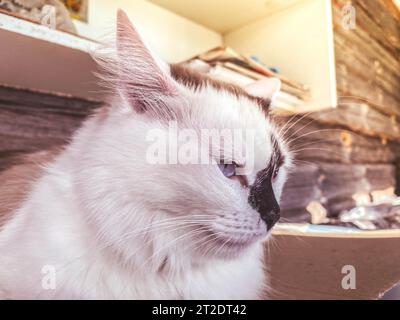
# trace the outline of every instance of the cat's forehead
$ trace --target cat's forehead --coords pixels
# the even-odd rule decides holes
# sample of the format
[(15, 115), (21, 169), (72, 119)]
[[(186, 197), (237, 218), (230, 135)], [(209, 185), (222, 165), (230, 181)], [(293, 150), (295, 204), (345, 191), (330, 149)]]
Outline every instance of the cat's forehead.
[[(180, 65), (171, 65), (171, 75), (177, 82), (188, 88), (193, 92), (195, 106), (191, 106), (191, 110), (196, 109), (195, 118), (203, 128), (220, 129), (244, 129), (243, 134), (247, 134), (246, 130), (251, 130), (254, 137), (254, 144), (255, 150), (258, 150), (256, 159), (261, 167), (271, 161), (275, 161), (280, 165), (286, 151), (284, 144), (278, 132), (268, 116), (268, 112), (270, 101), (249, 95), (245, 90), (237, 86), (214, 80), (196, 71), (191, 70), (184, 66)], [(274, 159), (270, 158), (274, 154)]]
[(242, 88), (238, 86), (215, 80), (205, 75), (181, 65), (171, 65), (170, 70), (172, 76), (176, 81), (190, 92), (190, 112), (204, 127), (217, 129), (228, 128), (232, 129), (237, 128), (245, 129), (250, 128), (260, 134), (268, 129), (268, 122), (267, 120), (270, 101), (250, 95)]
[(242, 88), (238, 86), (213, 79), (199, 72), (192, 70), (184, 65), (178, 64), (174, 64), (170, 65), (170, 74), (177, 82), (198, 92), (204, 89), (208, 88), (213, 90), (217, 92), (221, 92), (228, 93), (230, 96), (239, 100), (247, 100), (256, 105), (260, 107), (264, 112), (268, 112), (270, 104), (269, 100), (253, 96), (249, 94)]

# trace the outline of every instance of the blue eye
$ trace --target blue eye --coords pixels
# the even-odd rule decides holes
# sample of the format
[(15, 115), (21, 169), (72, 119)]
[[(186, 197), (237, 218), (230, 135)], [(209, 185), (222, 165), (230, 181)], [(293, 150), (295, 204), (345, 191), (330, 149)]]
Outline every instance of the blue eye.
[(230, 178), (236, 175), (236, 164), (234, 163), (230, 164), (218, 164), (218, 166), (221, 171), (225, 176), (225, 177)]

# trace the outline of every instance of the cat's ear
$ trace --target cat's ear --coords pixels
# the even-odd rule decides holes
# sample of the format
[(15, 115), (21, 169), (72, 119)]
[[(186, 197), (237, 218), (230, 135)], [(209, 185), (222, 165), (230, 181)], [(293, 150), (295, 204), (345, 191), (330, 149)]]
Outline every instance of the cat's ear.
[(245, 89), (250, 95), (268, 100), (270, 101), (274, 99), (280, 90), (281, 84), (281, 83), (280, 79), (276, 78), (266, 78), (252, 83), (246, 86)]
[(123, 10), (119, 9), (117, 16), (117, 52), (119, 63), (119, 79), (122, 93), (136, 111), (140, 112), (144, 112), (150, 107), (154, 108), (154, 103), (162, 101), (163, 96), (170, 96), (176, 94), (176, 84), (169, 73), (169, 66), (153, 55), (150, 49), (146, 46), (137, 30), (130, 21), (127, 15)]

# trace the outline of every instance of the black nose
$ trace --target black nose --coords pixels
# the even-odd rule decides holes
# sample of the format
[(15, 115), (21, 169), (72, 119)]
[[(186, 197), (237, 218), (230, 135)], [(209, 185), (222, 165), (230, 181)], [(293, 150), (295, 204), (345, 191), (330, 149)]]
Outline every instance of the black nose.
[(270, 211), (266, 213), (264, 213), (260, 212), (261, 219), (266, 223), (268, 232), (279, 220), (280, 218), (280, 210), (276, 211)]
[(280, 215), (280, 208), (275, 196), (272, 186), (271, 179), (265, 175), (263, 179), (256, 179), (256, 182), (251, 186), (248, 199), (249, 204), (256, 210), (259, 212), (261, 219), (265, 222), (267, 226), (267, 230), (269, 230), (279, 221)]

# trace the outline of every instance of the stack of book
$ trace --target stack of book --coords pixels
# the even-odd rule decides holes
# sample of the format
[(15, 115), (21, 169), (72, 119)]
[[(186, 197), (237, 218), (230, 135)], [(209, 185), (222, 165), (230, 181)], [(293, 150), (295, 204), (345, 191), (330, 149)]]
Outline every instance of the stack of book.
[(281, 79), (281, 90), (272, 103), (272, 107), (281, 108), (291, 110), (297, 109), (306, 103), (310, 98), (310, 90), (304, 85), (300, 84), (288, 79), (282, 75), (274, 72), (258, 62), (248, 57), (239, 54), (229, 47), (217, 47), (195, 57), (186, 62), (189, 67), (207, 74), (213, 78), (241, 86), (245, 86), (255, 81), (263, 79), (267, 77), (275, 77)]

